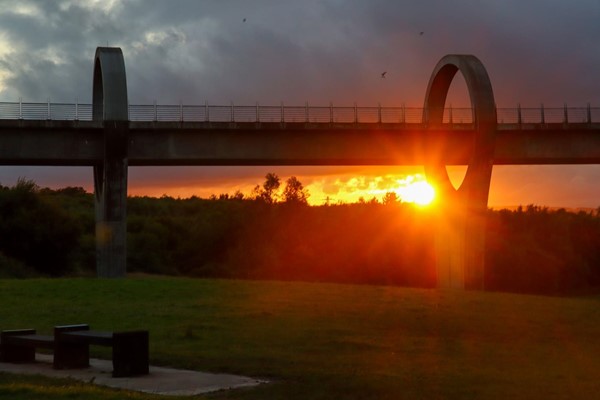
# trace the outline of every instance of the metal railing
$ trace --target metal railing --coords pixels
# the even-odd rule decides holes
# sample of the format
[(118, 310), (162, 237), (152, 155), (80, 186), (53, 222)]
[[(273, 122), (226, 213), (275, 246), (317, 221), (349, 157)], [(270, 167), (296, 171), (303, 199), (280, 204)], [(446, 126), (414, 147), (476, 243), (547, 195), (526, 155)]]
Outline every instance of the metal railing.
[[(137, 105), (133, 104), (129, 105), (129, 121), (208, 122), (223, 122), (256, 123), (260, 122), (283, 123), (376, 123), (410, 124), (422, 122), (423, 109), (414, 107), (351, 106), (335, 106), (331, 103), (327, 106), (287, 106), (282, 104), (275, 106), (265, 106), (257, 104), (251, 106), (225, 105), (186, 105), (182, 104), (172, 105), (160, 105), (154, 104)], [(600, 122), (600, 107), (573, 107), (547, 108), (542, 105), (535, 108), (497, 108), (498, 123), (504, 124), (553, 123), (591, 123)], [(92, 121), (92, 104), (39, 102), (18, 102), (0, 102), (0, 119), (23, 120), (59, 120)], [(443, 122), (451, 124), (473, 124), (473, 110), (469, 108), (458, 108), (446, 107), (443, 114)]]

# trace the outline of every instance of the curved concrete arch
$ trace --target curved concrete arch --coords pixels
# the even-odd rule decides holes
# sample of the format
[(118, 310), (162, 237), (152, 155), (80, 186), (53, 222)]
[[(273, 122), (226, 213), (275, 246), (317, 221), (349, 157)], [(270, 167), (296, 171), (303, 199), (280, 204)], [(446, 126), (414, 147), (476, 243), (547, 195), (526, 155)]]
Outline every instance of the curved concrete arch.
[(128, 105), (126, 75), (124, 59), (121, 48), (97, 47), (94, 59), (93, 92), (93, 120), (98, 121), (102, 120), (107, 121), (128, 121)]
[(425, 171), (427, 176), (433, 179), (441, 192), (447, 195), (456, 192), (465, 196), (469, 206), (482, 207), (487, 207), (492, 169), (497, 120), (496, 109), (492, 86), (487, 71), (479, 59), (472, 55), (447, 55), (440, 60), (432, 73), (428, 86), (425, 99), (423, 121), (430, 127), (442, 125), (443, 112), (449, 88), (455, 75), (459, 71), (463, 74), (468, 90), (473, 110), (473, 120), (476, 132), (473, 145), (473, 152), (462, 184), (455, 191), (447, 174), (446, 166), (434, 158), (425, 165)]
[(94, 179), (96, 222), (96, 258), (97, 276), (105, 278), (125, 277), (126, 273), (126, 215), (128, 154), (128, 103), (125, 64), (121, 48), (98, 47), (94, 59), (93, 86), (93, 121), (102, 122), (104, 141), (104, 156), (102, 162), (94, 166)]
[[(436, 265), (438, 286), (443, 287), (475, 289), (484, 289), (485, 223), (493, 163), (494, 149), (497, 124), (496, 110), (492, 87), (488, 74), (480, 60), (471, 55), (447, 55), (439, 61), (431, 75), (426, 94), (422, 121), (430, 128), (438, 128), (442, 125), (444, 108), (449, 88), (456, 73), (460, 71), (464, 76), (471, 102), (475, 132), (472, 145), (472, 151), (465, 176), (461, 185), (455, 190), (450, 180), (445, 165), (432, 149), (428, 148), (432, 156), (425, 165), (426, 177), (430, 179), (443, 199), (441, 204), (447, 204), (442, 209), (436, 229)], [(426, 140), (426, 145), (431, 147), (440, 140), (432, 140)], [(442, 146), (440, 150), (446, 151), (451, 150)]]

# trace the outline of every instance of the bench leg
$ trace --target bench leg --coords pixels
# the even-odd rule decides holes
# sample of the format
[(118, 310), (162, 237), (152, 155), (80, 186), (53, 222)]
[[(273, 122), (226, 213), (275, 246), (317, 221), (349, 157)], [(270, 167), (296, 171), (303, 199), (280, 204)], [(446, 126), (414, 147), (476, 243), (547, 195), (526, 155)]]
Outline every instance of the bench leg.
[(55, 369), (67, 369), (84, 368), (89, 367), (89, 344), (83, 344), (63, 343), (59, 341), (55, 345), (54, 363), (53, 365)]
[(79, 324), (75, 325), (54, 326), (55, 348), (54, 362), (53, 365), (55, 369), (72, 369), (89, 367), (89, 344), (85, 343), (66, 343), (61, 338), (61, 333), (76, 331), (89, 331), (89, 325), (85, 324)]
[(113, 338), (113, 377), (125, 377), (139, 375), (145, 375), (149, 373), (149, 336), (147, 331), (137, 331), (135, 332), (130, 332), (114, 333)]
[(2, 331), (0, 335), (0, 358), (3, 362), (16, 363), (31, 363), (35, 362), (35, 347), (29, 346), (14, 345), (7, 343), (6, 337), (12, 335), (32, 335), (37, 332), (33, 329), (23, 329), (21, 330)]
[(2, 345), (1, 354), (1, 359), (3, 362), (16, 363), (31, 363), (35, 362), (35, 348), (28, 346), (6, 345)]

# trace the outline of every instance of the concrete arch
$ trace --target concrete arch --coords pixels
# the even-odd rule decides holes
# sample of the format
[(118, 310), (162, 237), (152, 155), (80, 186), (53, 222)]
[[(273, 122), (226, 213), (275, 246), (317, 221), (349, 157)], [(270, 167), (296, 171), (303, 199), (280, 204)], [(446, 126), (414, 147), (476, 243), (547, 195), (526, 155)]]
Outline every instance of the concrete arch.
[(452, 185), (448, 176), (445, 165), (435, 158), (435, 154), (425, 166), (426, 175), (434, 181), (441, 192), (445, 195), (451, 195), (456, 191), (469, 203), (469, 207), (487, 207), (492, 169), (497, 120), (496, 109), (492, 86), (487, 71), (479, 59), (472, 55), (447, 55), (440, 60), (432, 73), (428, 86), (425, 99), (423, 121), (430, 127), (441, 126), (443, 117), (443, 112), (449, 88), (456, 73), (460, 71), (464, 76), (473, 109), (473, 120), (476, 132), (473, 145), (473, 152), (463, 182), (457, 190)]
[(128, 121), (128, 105), (126, 75), (124, 59), (121, 48), (97, 47), (94, 59), (93, 92), (93, 121)]
[[(472, 151), (465, 176), (461, 185), (455, 190), (450, 180), (445, 165), (431, 148), (427, 148), (432, 156), (425, 165), (426, 176), (436, 187), (442, 200), (441, 214), (436, 229), (436, 264), (438, 287), (484, 290), (486, 216), (493, 162), (497, 120), (496, 110), (492, 87), (488, 74), (480, 60), (471, 55), (447, 55), (439, 61), (431, 75), (426, 94), (422, 121), (430, 128), (438, 128), (442, 125), (444, 108), (449, 88), (456, 73), (460, 71), (464, 76), (471, 102), (475, 132), (472, 145)], [(426, 140), (426, 145), (432, 147), (434, 143), (444, 142), (439, 140)]]
[(93, 88), (93, 121), (102, 122), (104, 141), (104, 156), (102, 162), (94, 166), (94, 179), (96, 222), (96, 265), (98, 277), (109, 278), (122, 277), (126, 276), (126, 215), (128, 154), (128, 103), (125, 65), (122, 50), (118, 48), (97, 47), (94, 59)]

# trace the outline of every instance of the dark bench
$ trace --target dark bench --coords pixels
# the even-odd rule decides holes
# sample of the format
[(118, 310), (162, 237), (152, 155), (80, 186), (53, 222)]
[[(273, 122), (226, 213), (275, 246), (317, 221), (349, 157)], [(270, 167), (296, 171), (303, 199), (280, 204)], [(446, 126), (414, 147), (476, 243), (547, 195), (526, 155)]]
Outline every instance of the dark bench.
[(87, 324), (76, 325), (56, 326), (54, 330), (54, 336), (37, 335), (34, 329), (1, 331), (0, 341), (0, 359), (5, 362), (24, 363), (35, 361), (35, 349), (41, 347), (54, 350), (54, 360), (53, 365), (55, 369), (61, 369), (84, 368), (89, 366), (89, 345), (112, 346), (113, 377), (124, 377), (149, 374), (149, 335), (147, 331), (108, 332), (90, 330)]
[(123, 377), (149, 374), (149, 336), (148, 331), (142, 330), (138, 331), (112, 332), (90, 330), (88, 325), (55, 326), (54, 336), (56, 342), (54, 358), (54, 367), (58, 369), (81, 368), (89, 366), (89, 345), (112, 346), (113, 377)]
[(41, 335), (36, 334), (36, 329), (21, 329), (19, 330), (5, 330), (0, 333), (0, 358), (3, 362), (18, 363), (29, 363), (35, 361), (35, 352), (36, 348), (45, 348), (54, 349), (55, 340), (53, 336)]

